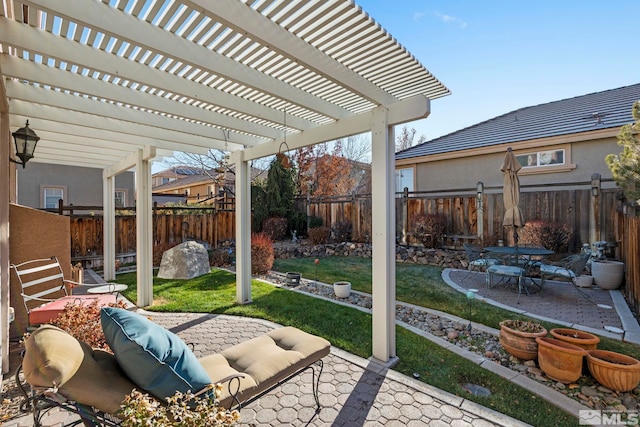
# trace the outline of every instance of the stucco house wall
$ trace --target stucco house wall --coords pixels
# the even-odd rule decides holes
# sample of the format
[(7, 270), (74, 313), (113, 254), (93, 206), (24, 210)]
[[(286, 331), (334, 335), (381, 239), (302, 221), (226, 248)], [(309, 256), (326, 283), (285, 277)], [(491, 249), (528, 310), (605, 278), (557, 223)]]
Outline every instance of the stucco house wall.
[(536, 191), (536, 187), (564, 189), (590, 187), (591, 175), (600, 174), (603, 189), (616, 187), (611, 173), (604, 160), (607, 154), (621, 152), (622, 148), (617, 145), (617, 136), (622, 125), (633, 122), (631, 111), (633, 102), (640, 99), (640, 84), (624, 87), (519, 109), (396, 153), (396, 171), (407, 170), (413, 174), (413, 191), (448, 195), (475, 193), (478, 182), (482, 182), (487, 192), (500, 191), (503, 184), (503, 175), (500, 169), (507, 148), (511, 147), (517, 156), (531, 153), (539, 155), (543, 151), (564, 150), (564, 162), (560, 164), (538, 164), (533, 167), (523, 167), (519, 173), (522, 191)]
[[(103, 184), (102, 169), (29, 162), (25, 169), (18, 168), (18, 204), (39, 209), (44, 208), (43, 187), (55, 187), (62, 188), (64, 193), (63, 198), (65, 206), (71, 204), (78, 206), (103, 206)], [(135, 206), (135, 177), (133, 172), (126, 172), (117, 176), (115, 180), (115, 191), (125, 191), (126, 202), (124, 206)]]

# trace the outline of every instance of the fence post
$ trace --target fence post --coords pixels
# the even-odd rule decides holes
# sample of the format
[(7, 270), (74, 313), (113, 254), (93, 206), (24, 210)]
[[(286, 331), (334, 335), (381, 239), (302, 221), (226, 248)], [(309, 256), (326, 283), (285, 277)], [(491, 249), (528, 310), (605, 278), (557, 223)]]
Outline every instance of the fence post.
[(601, 175), (595, 172), (591, 177), (590, 219), (589, 236), (591, 245), (592, 244), (597, 241), (601, 241), (601, 204), (600, 200), (601, 190)]
[(484, 206), (483, 202), (484, 192), (484, 187), (483, 182), (479, 181), (477, 184), (476, 207), (477, 209), (477, 234), (481, 245), (483, 244), (484, 230)]
[(401, 208), (402, 216), (402, 239), (401, 241), (403, 245), (407, 245), (408, 221), (408, 187), (404, 187), (403, 191), (402, 202), (402, 210)]

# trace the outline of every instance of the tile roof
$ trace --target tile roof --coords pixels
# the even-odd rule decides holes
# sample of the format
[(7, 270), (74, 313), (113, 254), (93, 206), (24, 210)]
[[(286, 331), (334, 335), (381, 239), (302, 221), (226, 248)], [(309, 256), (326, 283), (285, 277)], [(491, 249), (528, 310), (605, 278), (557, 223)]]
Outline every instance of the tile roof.
[(483, 147), (528, 140), (577, 133), (622, 126), (633, 121), (631, 113), (633, 102), (640, 100), (640, 83), (637, 84), (519, 109), (412, 147), (396, 154), (396, 160)]

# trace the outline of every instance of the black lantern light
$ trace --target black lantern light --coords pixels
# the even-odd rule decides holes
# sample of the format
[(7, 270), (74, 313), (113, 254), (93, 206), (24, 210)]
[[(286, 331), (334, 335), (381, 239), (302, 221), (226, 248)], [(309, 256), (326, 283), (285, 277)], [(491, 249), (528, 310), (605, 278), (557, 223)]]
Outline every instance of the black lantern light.
[(40, 139), (33, 130), (30, 129), (28, 120), (27, 119), (25, 127), (21, 128), (14, 132), (12, 134), (14, 138), (16, 150), (16, 156), (22, 161), (20, 162), (10, 158), (14, 163), (21, 164), (24, 169), (27, 162), (34, 157), (34, 153), (37, 143)]

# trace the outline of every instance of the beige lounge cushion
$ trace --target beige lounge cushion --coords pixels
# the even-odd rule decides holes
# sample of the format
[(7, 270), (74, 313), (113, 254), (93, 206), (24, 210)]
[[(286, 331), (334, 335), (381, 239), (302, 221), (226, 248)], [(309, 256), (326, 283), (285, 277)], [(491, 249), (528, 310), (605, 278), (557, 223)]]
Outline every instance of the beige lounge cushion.
[[(213, 383), (218, 383), (230, 375), (239, 374), (244, 374), (238, 396), (240, 401), (244, 401), (274, 385), (304, 367), (326, 356), (330, 351), (330, 343), (323, 338), (309, 334), (293, 327), (284, 327), (236, 345), (217, 354), (204, 357), (200, 361), (207, 372)], [(222, 406), (227, 406), (230, 402), (230, 397), (225, 387), (221, 400)]]
[(57, 387), (60, 394), (79, 403), (92, 406), (102, 411), (116, 415), (125, 396), (136, 387), (121, 371), (113, 355), (103, 351), (91, 349), (86, 343), (79, 341), (64, 331), (51, 325), (43, 325), (31, 334), (25, 343), (25, 353), (23, 363), (23, 371), (27, 382), (33, 387), (50, 388)]

